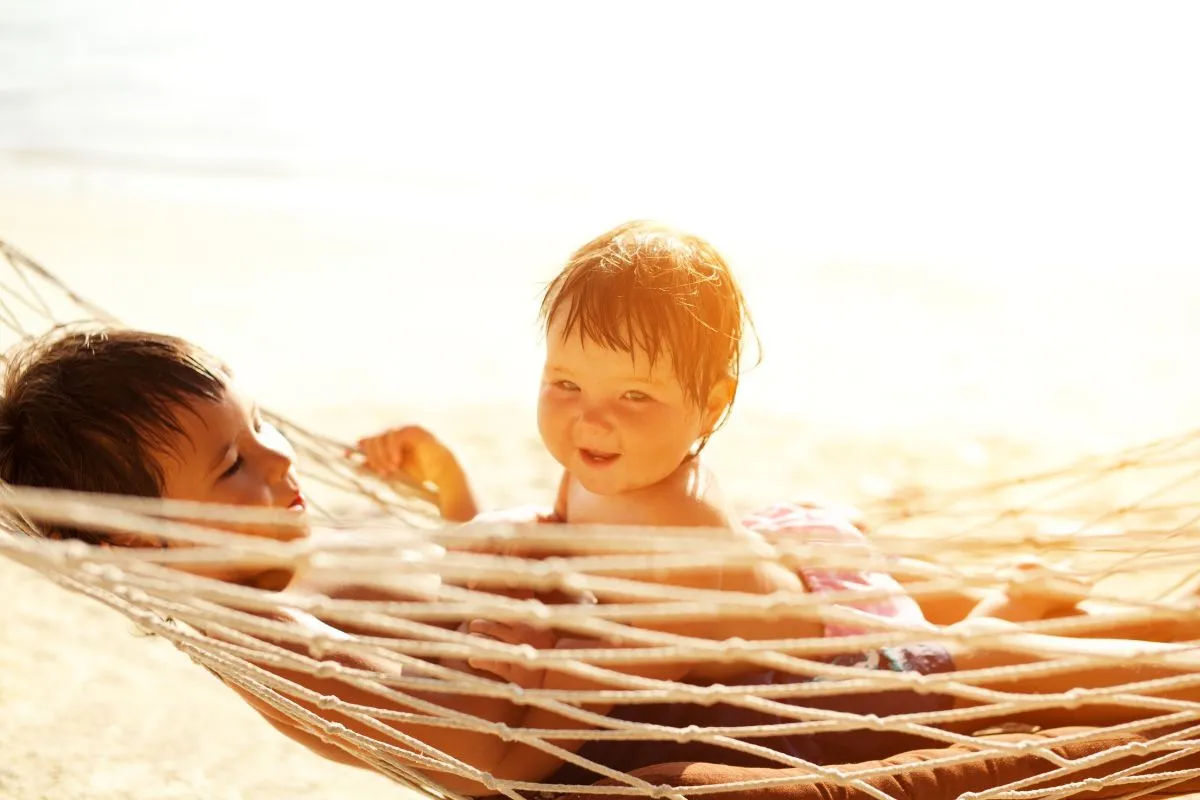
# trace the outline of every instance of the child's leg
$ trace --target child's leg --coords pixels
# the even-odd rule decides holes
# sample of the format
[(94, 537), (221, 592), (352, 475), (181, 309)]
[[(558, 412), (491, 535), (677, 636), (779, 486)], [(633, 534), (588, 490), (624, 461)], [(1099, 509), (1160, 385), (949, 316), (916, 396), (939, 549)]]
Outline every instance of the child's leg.
[[(1057, 694), (1079, 689), (1097, 689), (1173, 677), (1200, 675), (1200, 653), (1189, 646), (1117, 639), (1078, 639), (1021, 632), (1015, 627), (999, 621), (979, 619), (964, 623), (964, 629), (1005, 633), (1003, 649), (995, 644), (952, 644), (949, 648), (959, 672), (1028, 664), (1044, 663), (1081, 656), (1116, 660), (1073, 668), (1054, 673), (967, 681), (972, 685), (999, 691), (1023, 694)], [(996, 718), (1050, 727), (1080, 725), (1104, 726), (1153, 717), (1168, 712), (1116, 703), (1106, 704), (1080, 703), (1073, 707), (1047, 708), (1015, 713), (1010, 710), (997, 711)], [(1200, 684), (1137, 694), (1200, 702)], [(951, 726), (961, 730), (981, 729), (987, 726), (989, 720), (979, 719)], [(1167, 661), (1139, 661), (1139, 654), (1173, 653)], [(976, 707), (978, 702), (959, 698), (956, 705), (961, 708)]]
[(1087, 629), (1071, 635), (1086, 638), (1120, 639), (1167, 643), (1200, 641), (1200, 613), (1179, 617), (1161, 617), (1144, 620), (1123, 619), (1117, 614), (1123, 610), (1128, 610), (1128, 606), (1115, 606), (1097, 602), (1085, 602), (1080, 604), (1080, 611), (1089, 617), (1090, 624)]
[(948, 625), (960, 622), (968, 617), (972, 611), (988, 600), (989, 594), (983, 590), (962, 587), (957, 589), (949, 589), (933, 593), (924, 593), (914, 598), (928, 621), (937, 625)]
[[(1122, 639), (1161, 642), (1200, 641), (1200, 614), (1162, 615), (1156, 618), (1140, 620), (1123, 619), (1119, 612), (1129, 610), (1130, 606), (1103, 600), (1090, 600), (1084, 583), (1078, 582), (1080, 593), (1071, 593), (1070, 576), (1059, 572), (1055, 577), (1067, 577), (1068, 583), (1051, 590), (1032, 584), (1020, 587), (1020, 591), (1000, 594), (985, 600), (969, 617), (989, 616), (1016, 622), (1084, 615), (1090, 619), (1087, 629), (1070, 635), (1085, 638)], [(1200, 576), (1196, 576), (1164, 596), (1164, 602), (1193, 604), (1200, 592)]]
[[(1006, 589), (983, 589), (967, 586), (953, 586), (933, 592), (923, 590), (913, 595), (928, 622), (940, 625), (954, 624), (968, 618), (989, 617), (1015, 622), (1026, 622), (1081, 613), (1077, 604), (1089, 595), (1086, 587), (1081, 582), (1068, 583), (1070, 576), (1060, 571), (1050, 570), (1036, 560), (1028, 559), (1016, 565), (1017, 577), (1026, 579), (1014, 582)], [(917, 585), (942, 577), (953, 579), (957, 573), (933, 564), (909, 558), (900, 558), (889, 568), (889, 572), (900, 584)], [(1039, 568), (1062, 580), (1053, 585), (1035, 582), (1034, 575)]]
[(1056, 592), (1041, 594), (1027, 589), (1017, 592), (998, 590), (990, 592), (965, 588), (916, 599), (930, 622), (940, 625), (951, 625), (969, 619), (989, 618), (1011, 622), (1031, 622), (1041, 620), (1085, 616), (1089, 618), (1088, 626), (1072, 633), (1071, 637), (1134, 640), (1165, 643), (1170, 642), (1200, 641), (1200, 614), (1178, 617), (1162, 617), (1151, 619), (1130, 619), (1121, 615), (1120, 611), (1128, 611), (1129, 607), (1100, 601), (1082, 600)]
[(1064, 571), (1053, 568), (1034, 558), (1020, 560), (1014, 567), (1008, 587), (989, 592), (968, 614), (967, 618), (989, 617), (1012, 622), (1025, 622), (1083, 614), (1080, 604), (1091, 594), (1087, 584)]

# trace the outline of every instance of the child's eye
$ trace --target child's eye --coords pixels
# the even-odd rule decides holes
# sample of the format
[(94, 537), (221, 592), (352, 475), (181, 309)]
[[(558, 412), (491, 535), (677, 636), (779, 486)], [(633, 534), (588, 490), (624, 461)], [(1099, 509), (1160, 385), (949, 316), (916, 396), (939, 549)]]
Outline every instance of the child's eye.
[(631, 390), (624, 394), (624, 399), (636, 402), (643, 402), (651, 399), (650, 396), (643, 392), (635, 390)]
[(554, 383), (554, 387), (565, 391), (574, 392), (579, 390), (579, 387), (573, 382), (566, 380), (561, 380)]
[(241, 469), (244, 464), (244, 460), (239, 454), (236, 458), (233, 464), (220, 475), (220, 479), (226, 479), (236, 474)]
[(255, 409), (252, 419), (253, 430), (257, 433), (261, 432), (264, 422), (260, 412)]

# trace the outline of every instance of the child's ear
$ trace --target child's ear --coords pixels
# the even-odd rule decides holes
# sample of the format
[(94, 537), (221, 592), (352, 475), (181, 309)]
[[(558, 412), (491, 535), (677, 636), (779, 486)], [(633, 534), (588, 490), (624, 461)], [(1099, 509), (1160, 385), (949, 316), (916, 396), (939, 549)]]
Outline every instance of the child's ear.
[(709, 394), (704, 410), (703, 428), (707, 433), (711, 433), (719, 423), (732, 402), (737, 388), (737, 381), (734, 377), (726, 375), (719, 379), (714, 385)]

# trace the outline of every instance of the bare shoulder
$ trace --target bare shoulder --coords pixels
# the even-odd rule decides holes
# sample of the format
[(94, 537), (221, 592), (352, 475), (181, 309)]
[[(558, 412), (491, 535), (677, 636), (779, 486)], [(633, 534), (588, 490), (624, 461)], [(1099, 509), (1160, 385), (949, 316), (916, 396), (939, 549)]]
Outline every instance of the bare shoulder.
[(657, 515), (663, 520), (657, 524), (671, 524), (696, 527), (729, 527), (735, 524), (715, 475), (698, 457), (684, 464), (676, 474), (661, 484), (661, 497), (655, 498)]
[(662, 497), (648, 499), (644, 510), (648, 518), (647, 524), (670, 526), (697, 527), (729, 527), (731, 523), (730, 516), (722, 506), (716, 504), (708, 497), (679, 492), (674, 492)]

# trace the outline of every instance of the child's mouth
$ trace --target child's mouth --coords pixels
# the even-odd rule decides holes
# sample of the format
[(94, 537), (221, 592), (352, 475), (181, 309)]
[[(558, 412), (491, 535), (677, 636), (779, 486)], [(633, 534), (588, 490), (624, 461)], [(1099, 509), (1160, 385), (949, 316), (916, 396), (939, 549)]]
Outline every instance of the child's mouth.
[(620, 457), (620, 453), (610, 453), (582, 448), (579, 449), (581, 457), (586, 464), (593, 466), (605, 466), (613, 463)]

